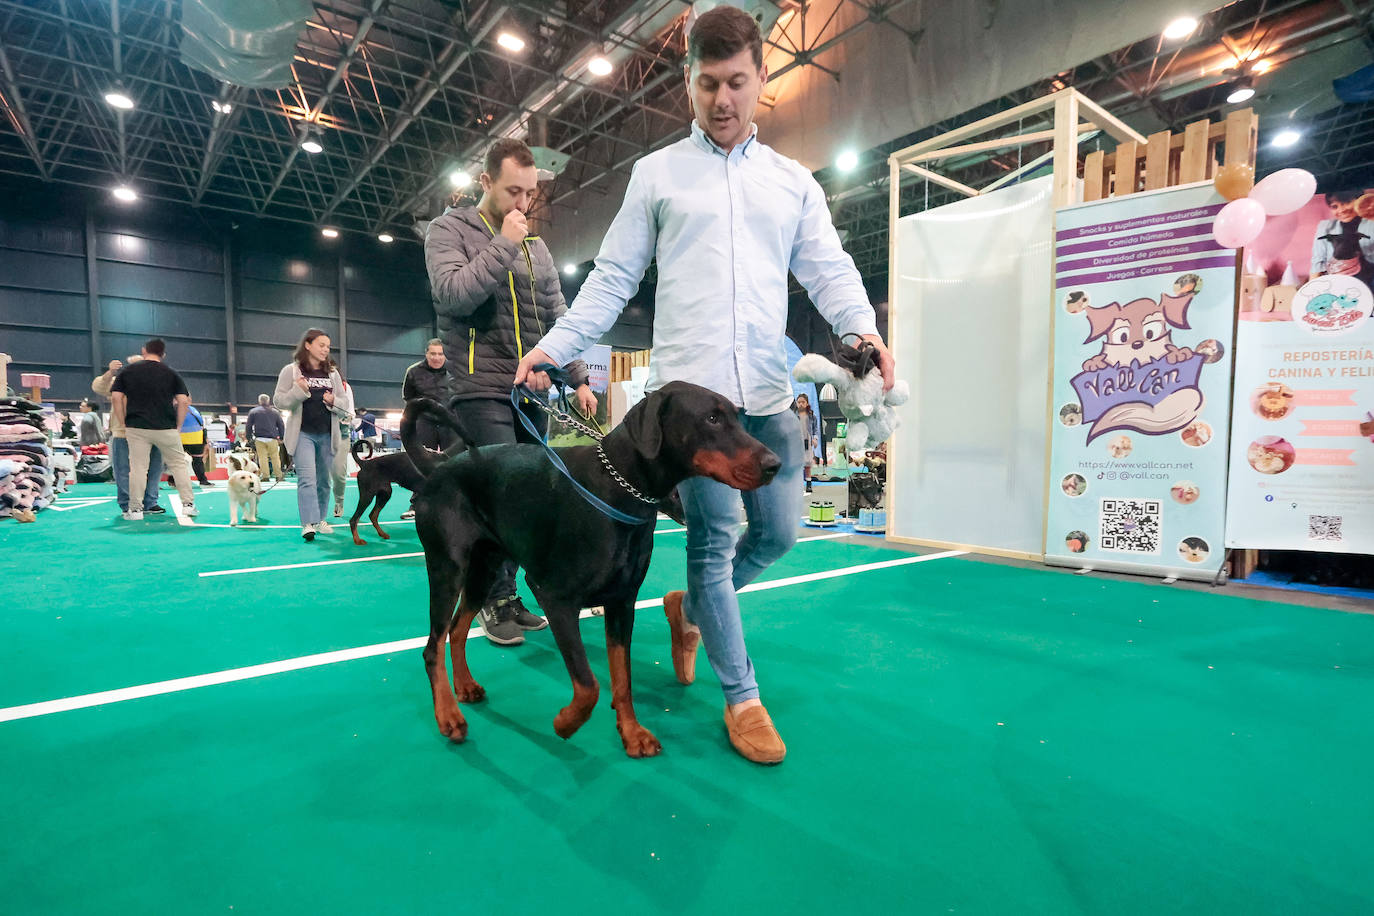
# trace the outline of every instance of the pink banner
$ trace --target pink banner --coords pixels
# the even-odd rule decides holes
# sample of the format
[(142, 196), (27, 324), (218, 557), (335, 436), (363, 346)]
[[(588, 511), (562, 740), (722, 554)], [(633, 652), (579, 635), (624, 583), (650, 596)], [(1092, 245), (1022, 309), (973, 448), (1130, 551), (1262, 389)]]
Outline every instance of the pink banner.
[(1296, 449), (1295, 463), (1307, 465), (1338, 466), (1352, 466), (1356, 464), (1350, 457), (1353, 453), (1354, 449)]
[(1314, 407), (1348, 406), (1352, 407), (1357, 406), (1353, 398), (1356, 392), (1355, 390), (1296, 390), (1293, 400), (1295, 407), (1309, 406)]
[(1361, 437), (1359, 420), (1302, 420), (1303, 428), (1299, 435), (1306, 436)]

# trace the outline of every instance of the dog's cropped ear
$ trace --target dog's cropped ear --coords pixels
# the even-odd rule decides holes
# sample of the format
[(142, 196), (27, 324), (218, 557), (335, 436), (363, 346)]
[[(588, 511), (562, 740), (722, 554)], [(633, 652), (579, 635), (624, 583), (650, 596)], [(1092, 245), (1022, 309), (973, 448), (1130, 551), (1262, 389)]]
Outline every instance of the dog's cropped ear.
[(1190, 329), (1186, 316), (1187, 309), (1194, 296), (1191, 292), (1184, 296), (1179, 297), (1163, 294), (1160, 302), (1166, 322), (1170, 325), (1182, 329)]
[(1087, 309), (1085, 313), (1090, 325), (1090, 333), (1083, 343), (1088, 343), (1106, 334), (1119, 316), (1122, 310), (1120, 304), (1115, 302), (1105, 306)]

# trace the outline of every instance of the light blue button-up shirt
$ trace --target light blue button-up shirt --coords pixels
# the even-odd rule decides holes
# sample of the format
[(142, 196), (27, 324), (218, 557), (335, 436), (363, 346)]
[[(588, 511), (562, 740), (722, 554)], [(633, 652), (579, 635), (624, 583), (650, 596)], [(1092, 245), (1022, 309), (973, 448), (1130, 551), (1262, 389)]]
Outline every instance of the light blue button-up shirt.
[(637, 288), (651, 259), (657, 257), (658, 271), (649, 391), (676, 379), (699, 384), (728, 398), (751, 415), (770, 415), (786, 409), (793, 399), (784, 346), (788, 301), (788, 272), (792, 270), (837, 334), (877, 334), (875, 315), (851, 257), (842, 248), (820, 186), (804, 167), (757, 141), (755, 134), (727, 154), (711, 142), (694, 120), (690, 136), (636, 162), (622, 206), (605, 236), (593, 269), (570, 308), (539, 344), (555, 364), (564, 365), (579, 355), (611, 327)]

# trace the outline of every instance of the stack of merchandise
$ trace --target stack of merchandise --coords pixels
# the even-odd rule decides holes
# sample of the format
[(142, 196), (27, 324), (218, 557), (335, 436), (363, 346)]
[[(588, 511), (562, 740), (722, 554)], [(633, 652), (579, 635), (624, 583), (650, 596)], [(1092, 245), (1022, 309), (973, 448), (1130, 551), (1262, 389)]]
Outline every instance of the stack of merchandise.
[(52, 467), (52, 452), (43, 425), (41, 407), (24, 399), (11, 397), (0, 399), (0, 517), (12, 517), (18, 522), (35, 522), (35, 512), (49, 505), (54, 498), (54, 473)]

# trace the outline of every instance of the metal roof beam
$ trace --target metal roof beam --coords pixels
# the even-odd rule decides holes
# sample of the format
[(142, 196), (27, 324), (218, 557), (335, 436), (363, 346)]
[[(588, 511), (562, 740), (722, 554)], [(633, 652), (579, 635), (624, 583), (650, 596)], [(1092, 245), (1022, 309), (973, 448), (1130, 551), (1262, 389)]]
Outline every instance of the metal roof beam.
[(12, 66), (6, 53), (3, 40), (0, 40), (0, 77), (4, 81), (0, 85), (4, 94), (0, 99), (22, 142), (28, 150), (41, 177), (46, 181), (49, 177), (48, 170), (38, 144), (37, 139), (25, 108)]

